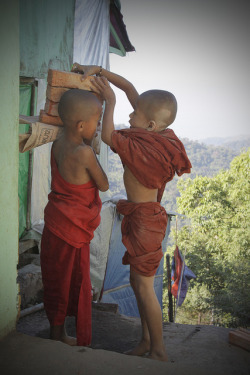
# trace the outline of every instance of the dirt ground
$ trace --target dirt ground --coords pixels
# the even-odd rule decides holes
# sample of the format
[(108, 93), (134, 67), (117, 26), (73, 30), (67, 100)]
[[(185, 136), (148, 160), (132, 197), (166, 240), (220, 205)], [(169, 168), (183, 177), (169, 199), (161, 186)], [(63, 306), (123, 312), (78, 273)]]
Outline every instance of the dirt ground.
[[(31, 374), (42, 375), (86, 375), (104, 375), (108, 374), (125, 375), (150, 374), (154, 373), (168, 375), (205, 375), (209, 374), (228, 375), (250, 375), (250, 353), (244, 349), (228, 344), (229, 329), (210, 326), (202, 326), (184, 325), (172, 323), (163, 323), (164, 340), (168, 353), (169, 361), (165, 363), (144, 358), (128, 356), (121, 353), (135, 346), (140, 337), (140, 319), (122, 316), (118, 313), (100, 311), (93, 309), (92, 314), (92, 343), (91, 348), (77, 347), (70, 347), (64, 344), (48, 340), (49, 334), (49, 325), (44, 310), (29, 315), (20, 319), (17, 325), (17, 332), (12, 333), (0, 342), (0, 374), (5, 375), (27, 375)], [(70, 318), (67, 322), (67, 330), (70, 335), (75, 335), (74, 319)]]
[[(140, 321), (136, 318), (126, 318), (117, 313), (108, 312), (92, 309), (92, 341), (91, 348), (96, 349), (102, 349), (122, 353), (130, 349), (136, 344), (138, 338), (140, 338)], [(49, 324), (44, 309), (42, 311), (29, 315), (20, 319), (17, 325), (17, 331), (29, 335), (47, 339), (49, 338)], [(73, 317), (68, 317), (66, 326), (67, 328), (67, 333), (71, 336), (76, 337), (75, 320)]]

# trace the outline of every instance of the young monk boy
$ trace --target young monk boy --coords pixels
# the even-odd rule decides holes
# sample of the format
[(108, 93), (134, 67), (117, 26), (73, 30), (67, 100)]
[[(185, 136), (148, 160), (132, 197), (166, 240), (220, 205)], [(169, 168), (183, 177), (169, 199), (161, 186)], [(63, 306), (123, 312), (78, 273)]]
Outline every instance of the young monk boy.
[[(126, 248), (122, 264), (130, 264), (130, 282), (136, 297), (142, 325), (142, 336), (138, 345), (127, 354), (142, 356), (149, 352), (148, 357), (156, 360), (167, 361), (167, 357), (163, 340), (161, 308), (154, 290), (154, 277), (163, 254), (161, 245), (164, 238), (167, 225), (167, 215), (165, 210), (160, 204), (166, 183), (172, 179), (176, 172), (179, 176), (185, 173), (190, 173), (191, 164), (187, 156), (183, 145), (171, 129), (167, 129), (176, 117), (177, 103), (174, 95), (169, 92), (161, 90), (151, 90), (139, 95), (133, 85), (124, 78), (97, 66), (82, 66), (76, 63), (72, 66), (74, 71), (84, 72), (83, 79), (87, 76), (96, 74), (104, 76), (100, 78), (93, 77), (93, 84), (95, 91), (102, 95), (105, 101), (105, 109), (102, 128), (102, 140), (118, 153), (124, 166), (124, 183), (127, 195), (127, 200), (120, 200), (117, 205), (117, 209), (124, 217), (122, 223), (122, 240)], [(108, 81), (125, 92), (134, 110), (130, 115), (130, 129), (115, 131), (113, 117), (116, 99), (113, 91), (109, 85)]]
[[(61, 341), (70, 345), (81, 345), (86, 346), (91, 343), (91, 289), (89, 255), (89, 245), (94, 231), (100, 223), (101, 201), (99, 197), (99, 191), (106, 191), (109, 186), (107, 177), (97, 159), (94, 151), (91, 146), (102, 111), (102, 105), (98, 98), (91, 92), (77, 89), (72, 89), (63, 94), (59, 104), (58, 111), (64, 125), (63, 135), (53, 143), (51, 153), (51, 191), (48, 197), (48, 203), (45, 208), (44, 215), (45, 224), (41, 242), (41, 265), (44, 290), (44, 305), (50, 324), (50, 339)], [(67, 315), (76, 316), (76, 327), (77, 339), (67, 336), (64, 324)]]

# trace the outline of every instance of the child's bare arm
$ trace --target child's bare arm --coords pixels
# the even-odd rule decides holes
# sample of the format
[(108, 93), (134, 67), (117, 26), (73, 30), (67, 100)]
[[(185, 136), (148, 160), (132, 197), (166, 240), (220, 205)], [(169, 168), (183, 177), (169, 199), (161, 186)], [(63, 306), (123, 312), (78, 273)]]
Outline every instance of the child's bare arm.
[(102, 132), (101, 137), (103, 142), (112, 147), (112, 139), (111, 135), (115, 128), (114, 127), (114, 123), (113, 119), (114, 111), (116, 100), (115, 95), (106, 78), (102, 77), (94, 77), (91, 81), (95, 91), (101, 95), (105, 101), (105, 108), (103, 116), (102, 127)]
[(72, 71), (76, 72), (80, 72), (83, 73), (83, 79), (88, 76), (97, 74), (96, 75), (100, 74), (100, 70), (101, 72), (101, 76), (102, 76), (108, 79), (108, 81), (123, 91), (124, 91), (127, 97), (133, 108), (135, 108), (136, 102), (138, 98), (139, 95), (133, 84), (123, 77), (98, 66), (94, 65), (86, 65), (88, 66), (77, 64), (79, 63), (74, 63), (73, 66)]
[(83, 151), (84, 155), (83, 155), (85, 167), (87, 171), (90, 176), (95, 182), (98, 189), (103, 192), (108, 190), (109, 188), (109, 184), (107, 176), (99, 162), (91, 146), (86, 146)]

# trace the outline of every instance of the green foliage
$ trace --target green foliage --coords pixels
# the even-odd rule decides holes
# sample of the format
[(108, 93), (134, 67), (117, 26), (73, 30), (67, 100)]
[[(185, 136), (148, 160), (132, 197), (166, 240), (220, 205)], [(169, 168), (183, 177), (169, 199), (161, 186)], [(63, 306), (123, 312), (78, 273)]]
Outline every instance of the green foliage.
[(249, 151), (234, 158), (228, 171), (222, 171), (213, 177), (197, 177), (193, 179), (181, 180), (178, 185), (181, 196), (177, 198), (178, 212), (187, 216), (191, 221), (191, 226), (184, 226), (178, 234), (178, 245), (180, 249), (186, 249), (186, 260), (187, 264), (197, 276), (196, 280), (190, 284), (190, 291), (182, 306), (186, 315), (192, 316), (195, 310), (196, 315), (201, 314), (212, 317), (210, 321), (229, 326), (250, 325), (250, 253), (249, 249), (250, 239), (249, 223), (250, 215), (249, 201), (250, 189), (249, 169), (250, 171), (250, 155)]
[(167, 211), (172, 211), (177, 212), (177, 207), (176, 200), (180, 195), (179, 189), (177, 184), (179, 180), (184, 181), (189, 178), (193, 179), (197, 176), (204, 176), (211, 177), (217, 174), (220, 170), (224, 170), (228, 169), (233, 158), (239, 154), (239, 151), (228, 148), (217, 146), (218, 147), (202, 144), (196, 141), (192, 141), (185, 138), (186, 139), (181, 139), (185, 147), (188, 156), (191, 162), (192, 166), (191, 174), (189, 175), (185, 174), (181, 177), (175, 176), (173, 180), (168, 183), (165, 190), (162, 201), (162, 205), (166, 208)]

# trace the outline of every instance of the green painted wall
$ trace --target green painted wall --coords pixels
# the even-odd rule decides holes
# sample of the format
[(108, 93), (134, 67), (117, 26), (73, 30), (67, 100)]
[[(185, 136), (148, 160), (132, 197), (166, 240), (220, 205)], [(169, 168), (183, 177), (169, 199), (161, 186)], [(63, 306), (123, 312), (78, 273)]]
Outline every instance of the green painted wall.
[(1, 167), (0, 180), (0, 284), (0, 339), (15, 328), (18, 309), (18, 286), (16, 282), (18, 257), (18, 127), (19, 99), (19, 0), (1, 0), (0, 5), (0, 46), (1, 50), (0, 69), (0, 80), (1, 84), (0, 97), (0, 163)]
[(20, 3), (20, 76), (42, 78), (46, 78), (47, 74), (48, 68), (63, 70), (69, 70), (73, 62), (74, 19), (75, 0), (22, 0)]

